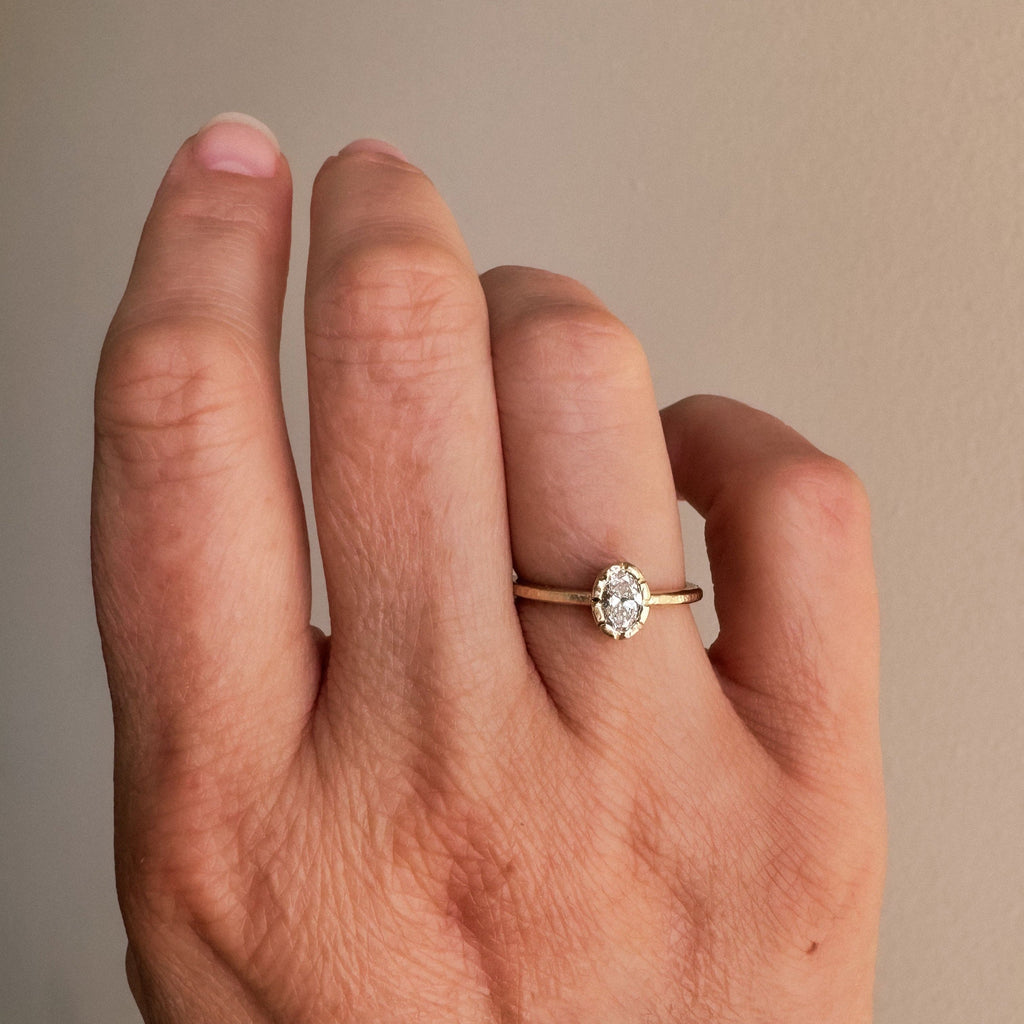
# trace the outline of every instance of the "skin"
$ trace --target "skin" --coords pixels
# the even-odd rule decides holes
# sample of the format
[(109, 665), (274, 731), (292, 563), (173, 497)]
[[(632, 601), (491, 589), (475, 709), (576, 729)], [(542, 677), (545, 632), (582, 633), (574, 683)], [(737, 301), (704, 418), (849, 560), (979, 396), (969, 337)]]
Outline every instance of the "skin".
[[(152, 206), (128, 287), (105, 342), (97, 381), (93, 540), (95, 590), (116, 726), (116, 866), (131, 988), (147, 1022), (731, 1022), (844, 1023), (868, 1021), (886, 845), (877, 714), (877, 617), (867, 500), (855, 475), (774, 418), (722, 397), (697, 396), (658, 411), (641, 344), (580, 283), (539, 270), (503, 266), (478, 277), (453, 218), (425, 174), (385, 148), (361, 142), (325, 162), (313, 187), (306, 309), (314, 505), (330, 603), (331, 638), (311, 627), (308, 538), (280, 399), (277, 354), (289, 251), (291, 183), (286, 159), (273, 151), (258, 174), (209, 167), (234, 128), (192, 136), (176, 155)], [(587, 588), (604, 566), (624, 558), (642, 567), (656, 592), (685, 580), (677, 499), (704, 515), (721, 635), (706, 652), (687, 608), (656, 608), (637, 637), (617, 642), (600, 633), (585, 609), (512, 600), (511, 570), (534, 582)]]

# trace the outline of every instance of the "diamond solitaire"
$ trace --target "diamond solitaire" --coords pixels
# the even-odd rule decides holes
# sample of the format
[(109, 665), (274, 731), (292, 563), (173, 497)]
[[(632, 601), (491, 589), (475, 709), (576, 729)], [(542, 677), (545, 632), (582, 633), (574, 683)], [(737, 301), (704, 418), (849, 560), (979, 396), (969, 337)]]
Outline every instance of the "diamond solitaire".
[(675, 605), (690, 604), (702, 599), (702, 588), (687, 581), (681, 589), (653, 594), (640, 569), (623, 560), (603, 570), (590, 591), (571, 589), (521, 580), (513, 570), (513, 598), (561, 604), (590, 605), (594, 619), (602, 631), (614, 639), (624, 639), (634, 636), (645, 623), (652, 605)]
[(648, 617), (651, 591), (641, 571), (629, 563), (623, 562), (611, 566), (600, 575), (595, 582), (592, 595), (592, 609), (595, 620), (604, 632), (616, 639), (630, 638), (637, 633)]

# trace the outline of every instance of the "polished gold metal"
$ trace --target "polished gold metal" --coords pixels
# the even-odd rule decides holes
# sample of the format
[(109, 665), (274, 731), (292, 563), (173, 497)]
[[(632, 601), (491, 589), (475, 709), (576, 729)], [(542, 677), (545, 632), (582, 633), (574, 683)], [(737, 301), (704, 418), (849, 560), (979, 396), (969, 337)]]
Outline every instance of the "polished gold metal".
[[(678, 605), (694, 603), (702, 599), (703, 591), (700, 586), (687, 582), (679, 590), (657, 593), (652, 593), (642, 573), (635, 566), (623, 561), (610, 566), (597, 577), (591, 589), (586, 591), (531, 583), (521, 580), (513, 573), (513, 597), (552, 603), (590, 605), (595, 621), (605, 633), (616, 639), (624, 639), (635, 635), (647, 619), (650, 607), (654, 605)], [(636, 591), (640, 596), (641, 607), (633, 622), (622, 628), (617, 628), (609, 619), (603, 601), (604, 586), (612, 570), (619, 570), (619, 575), (627, 574), (636, 581)]]

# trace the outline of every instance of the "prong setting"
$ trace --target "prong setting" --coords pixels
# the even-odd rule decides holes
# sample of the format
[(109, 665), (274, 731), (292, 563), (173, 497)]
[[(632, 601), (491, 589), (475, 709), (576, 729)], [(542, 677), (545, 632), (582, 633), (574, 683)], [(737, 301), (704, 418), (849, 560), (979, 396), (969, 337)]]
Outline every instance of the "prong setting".
[(595, 621), (603, 631), (614, 639), (626, 639), (632, 637), (641, 629), (649, 614), (651, 593), (650, 588), (641, 571), (635, 566), (627, 562), (620, 562), (608, 567), (595, 581), (592, 592), (591, 605)]

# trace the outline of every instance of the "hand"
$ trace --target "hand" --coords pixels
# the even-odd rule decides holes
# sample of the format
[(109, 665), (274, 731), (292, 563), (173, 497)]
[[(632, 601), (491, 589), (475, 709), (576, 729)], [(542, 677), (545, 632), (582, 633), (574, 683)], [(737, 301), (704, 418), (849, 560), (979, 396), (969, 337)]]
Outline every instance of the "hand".
[[(95, 589), (116, 725), (116, 856), (132, 989), (147, 1021), (402, 1022), (851, 1022), (868, 1020), (885, 845), (877, 716), (877, 629), (867, 504), (854, 475), (773, 418), (723, 398), (688, 398), (659, 415), (641, 346), (594, 296), (572, 279), (510, 266), (477, 276), (453, 218), (427, 178), (398, 155), (364, 141), (327, 160), (314, 183), (306, 308), (314, 504), (330, 602), (331, 639), (311, 627), (308, 539), (280, 401), (277, 353), (289, 247), (291, 184), (285, 159), (258, 129), (228, 120), (188, 140), (172, 162), (146, 225), (129, 285), (104, 345), (97, 387), (93, 533)], [(619, 642), (600, 633), (586, 609), (511, 599), (511, 568), (529, 581), (587, 588), (602, 568), (624, 557), (644, 570), (656, 592), (685, 580), (677, 494), (705, 515), (721, 635), (706, 653), (686, 607), (655, 608), (639, 635)]]

